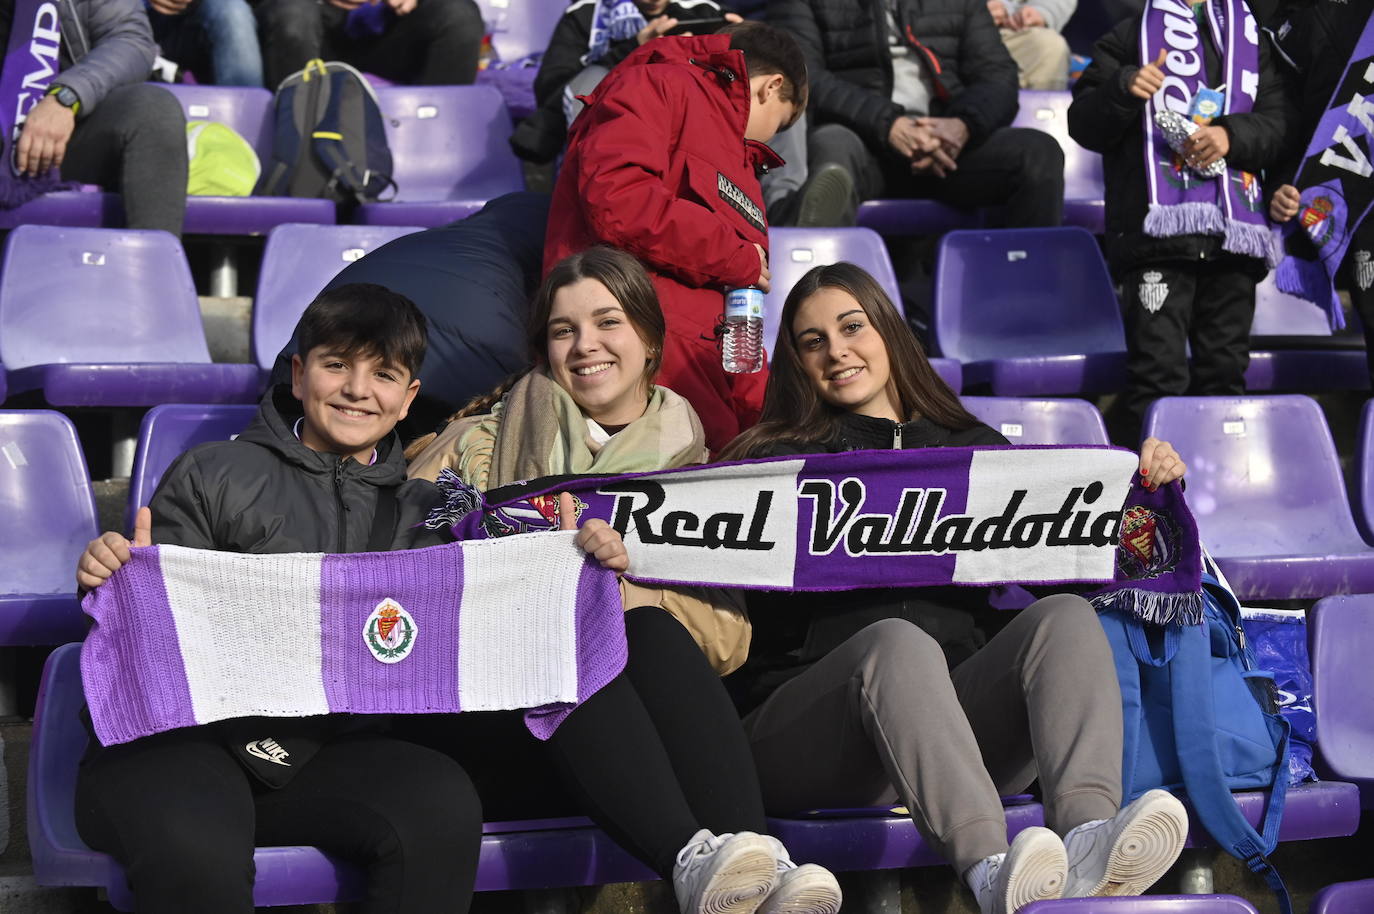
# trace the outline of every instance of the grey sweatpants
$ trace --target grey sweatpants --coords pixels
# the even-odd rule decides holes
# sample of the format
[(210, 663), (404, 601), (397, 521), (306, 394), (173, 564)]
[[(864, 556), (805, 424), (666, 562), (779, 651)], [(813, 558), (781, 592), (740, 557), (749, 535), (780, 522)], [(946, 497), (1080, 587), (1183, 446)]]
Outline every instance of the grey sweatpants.
[(962, 873), (981, 858), (1007, 850), (1006, 825), (999, 795), (1020, 793), (1039, 777), (1048, 826), (1061, 834), (1082, 823), (1115, 815), (1121, 800), (1122, 719), (1120, 695), (1109, 645), (1091, 606), (1079, 596), (1057, 595), (1034, 602), (971, 658), (950, 672), (937, 642), (908, 620), (887, 619), (868, 626), (781, 687), (744, 719), (769, 813), (784, 814), (804, 809), (905, 803), (919, 831)]

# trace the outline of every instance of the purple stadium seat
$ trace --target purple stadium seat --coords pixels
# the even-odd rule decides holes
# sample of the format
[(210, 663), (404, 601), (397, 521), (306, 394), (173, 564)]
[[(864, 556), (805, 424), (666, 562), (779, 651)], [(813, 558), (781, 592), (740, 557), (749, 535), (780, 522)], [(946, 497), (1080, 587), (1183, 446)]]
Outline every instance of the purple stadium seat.
[(149, 504), (163, 474), (174, 459), (194, 445), (213, 441), (230, 440), (245, 428), (256, 412), (257, 407), (249, 404), (200, 405), (196, 404), (168, 404), (155, 407), (147, 412), (142, 419), (132, 470), (125, 527), (132, 530), (134, 514), (139, 507)]
[(252, 315), (253, 356), (261, 369), (270, 370), (277, 354), (289, 339), (300, 316), (312, 300), (345, 266), (393, 239), (421, 229), (408, 226), (322, 226), (303, 224), (289, 224), (276, 227), (269, 234), (262, 261)]
[(98, 534), (95, 503), (83, 454), (73, 425), (61, 414), (43, 410), (0, 411), (0, 515), (6, 519), (0, 527), (0, 645), (60, 644), (84, 636), (85, 619), (76, 600), (74, 574), (77, 560), (87, 543)]
[(0, 278), (0, 363), (5, 364), (11, 393), (40, 389), (49, 403), (64, 406), (143, 406), (171, 402), (250, 402), (256, 400), (259, 384), (257, 366), (211, 363), (194, 286), (180, 243), (166, 232), (22, 226), (8, 235)]
[(1304, 391), (1365, 389), (1369, 384), (1369, 373), (1364, 349), (1358, 336), (1334, 337), (1324, 310), (1316, 305), (1277, 290), (1272, 272), (1257, 286), (1255, 315), (1252, 324), (1251, 358), (1245, 375), (1247, 392), (1284, 390)]
[[(874, 870), (937, 865), (947, 862), (922, 838), (908, 815), (867, 815), (837, 816), (823, 811), (817, 815), (794, 818), (769, 818), (770, 832), (785, 844), (795, 861), (817, 863), (834, 871)], [(1027, 827), (1044, 825), (1042, 805), (1019, 798), (1004, 799), (1009, 839)]]
[(1066, 227), (1049, 229), (1015, 229), (951, 232), (941, 240), (937, 258), (934, 304), (934, 332), (941, 354), (963, 362), (965, 385), (986, 385), (998, 396), (1045, 396), (1118, 390), (1124, 378), (1125, 352), (1124, 331), (1116, 296), (1095, 239), (1085, 228)]
[(979, 419), (1004, 435), (1012, 444), (1107, 445), (1109, 441), (1101, 414), (1091, 402), (1077, 399), (1050, 399), (1040, 400), (972, 396), (962, 398), (963, 405)]
[(461, 219), (480, 209), (488, 200), (525, 187), (521, 167), (507, 143), (511, 128), (509, 115), (499, 92), (490, 86), (402, 86), (382, 88), (378, 93), (393, 159), (397, 191), (395, 201), (363, 204), (355, 212), (355, 221), (361, 224), (436, 227)]
[(1374, 878), (1357, 881), (1338, 883), (1324, 887), (1314, 897), (1308, 914), (1366, 914), (1374, 910)]
[(1370, 400), (1363, 407), (1355, 455), (1354, 491), (1352, 500), (1356, 524), (1366, 542), (1374, 544), (1374, 400)]
[(959, 207), (933, 200), (915, 199), (883, 198), (863, 201), (858, 208), (857, 225), (874, 230), (882, 235), (907, 235), (938, 234), (957, 229), (976, 229), (984, 226), (987, 218), (985, 209)]
[[(1360, 799), (1358, 785), (1339, 781), (1322, 781), (1289, 786), (1278, 838), (1280, 842), (1300, 841), (1349, 836), (1355, 833), (1360, 821)], [(1232, 794), (1245, 820), (1257, 828), (1262, 822), (1268, 799), (1267, 791), (1241, 791)], [(1190, 811), (1190, 827), (1185, 847), (1216, 847), (1215, 843), (1191, 811), (1191, 805), (1186, 796), (1181, 798)]]
[(1304, 395), (1278, 395), (1266, 397), (1164, 398), (1154, 403), (1145, 419), (1145, 433), (1171, 441), (1189, 466), (1188, 498), (1202, 538), (1241, 599), (1297, 599), (1374, 590), (1374, 551), (1360, 539), (1351, 515), (1335, 446), (1319, 405)]
[(1070, 91), (1021, 90), (1019, 96), (1019, 110), (1011, 126), (1037, 129), (1050, 134), (1058, 141), (1065, 155), (1065, 199), (1064, 224), (1084, 228), (1098, 235), (1103, 234), (1105, 213), (1103, 176), (1101, 156), (1078, 145), (1068, 134), (1067, 111), (1072, 99)]
[(1318, 730), (1317, 746), (1323, 772), (1360, 785), (1366, 808), (1374, 808), (1374, 690), (1370, 689), (1369, 660), (1374, 653), (1374, 593), (1327, 597), (1317, 602), (1310, 613), (1314, 699)]
[(21, 225), (30, 224), (76, 227), (94, 227), (123, 225), (124, 219), (123, 206), (118, 194), (101, 192), (99, 188), (93, 186), (86, 189), (54, 192), (42, 195), (19, 207), (7, 210), (0, 209), (0, 230), (11, 229)]
[(938, 357), (929, 357), (929, 361), (935, 371), (950, 387), (956, 394), (962, 390), (962, 366), (957, 360)]
[(1034, 902), (1021, 908), (1019, 914), (1258, 914), (1258, 910), (1242, 898), (1228, 895), (1186, 895), (1162, 896), (1142, 897), (1109, 897), (1066, 899)]
[(509, 0), (477, 0), (499, 61), (510, 63), (535, 54), (544, 54), (555, 27), (567, 6), (566, 0), (518, 0), (514, 3)]
[[(184, 233), (189, 234), (260, 235), (283, 223), (333, 224), (336, 220), (336, 206), (331, 200), (284, 197), (244, 197), (188, 196)], [(259, 88), (188, 85), (173, 85), (165, 87), (176, 96), (189, 120), (211, 120), (230, 126), (252, 144), (265, 168), (270, 160), (273, 142), (274, 109), (272, 92)]]
[[(35, 715), (29, 759), (27, 824), (35, 881), (44, 886), (97, 886), (106, 890), (110, 905), (121, 911), (133, 910), (134, 900), (121, 867), (111, 856), (89, 849), (76, 831), (74, 805), (77, 768), (88, 739), (78, 715), (84, 700), (79, 677), (79, 644), (67, 644), (53, 652), (44, 667)], [(656, 875), (583, 818), (486, 824), (476, 880), (478, 891), (547, 888), (657, 879)], [(358, 870), (314, 847), (264, 847), (255, 851), (255, 905), (262, 907), (358, 900), (362, 894), (362, 881)]]

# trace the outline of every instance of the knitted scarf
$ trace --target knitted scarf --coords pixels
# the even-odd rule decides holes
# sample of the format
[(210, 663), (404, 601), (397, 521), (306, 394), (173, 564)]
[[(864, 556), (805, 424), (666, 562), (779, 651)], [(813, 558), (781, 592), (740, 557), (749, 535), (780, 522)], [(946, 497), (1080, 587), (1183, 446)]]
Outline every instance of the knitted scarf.
[(589, 37), (588, 51), (582, 58), (583, 66), (596, 63), (606, 56), (611, 43), (621, 41), (635, 37), (647, 24), (643, 14), (633, 0), (597, 0)]
[(387, 553), (250, 555), (162, 546), (133, 549), (133, 558), (86, 598), (83, 606), (95, 622), (82, 648), (81, 675), (97, 737), (104, 746), (175, 728), (246, 716), (295, 717), (332, 713), (412, 713), (527, 708), (526, 725), (538, 738), (547, 739), (572, 709), (624, 669), (626, 650), (616, 575), (585, 559), (570, 533), (556, 533)]
[[(1189, 105), (1206, 78), (1203, 45), (1210, 38), (1202, 33), (1187, 0), (1150, 0), (1140, 31), (1141, 62), (1153, 62), (1161, 50), (1167, 51), (1164, 88), (1146, 103), (1144, 112), (1145, 156), (1149, 205), (1144, 227), (1147, 234), (1158, 237), (1198, 234), (1222, 235), (1224, 250), (1265, 260), (1272, 266), (1278, 262), (1277, 251), (1266, 214), (1260, 181), (1250, 173), (1227, 168), (1216, 178), (1204, 178), (1189, 168), (1172, 148), (1155, 118), (1158, 111), (1169, 110), (1186, 117)], [(1252, 110), (1258, 89), (1259, 55), (1257, 26), (1244, 0), (1206, 0), (1204, 18), (1211, 40), (1222, 55), (1225, 83), (1223, 114), (1243, 114)]]
[(13, 18), (4, 58), (0, 65), (0, 154), (4, 155), (0, 169), (0, 209), (14, 208), (46, 192), (66, 187), (55, 169), (45, 175), (34, 177), (18, 173), (16, 151), (24, 121), (29, 111), (43, 98), (60, 67), (61, 36), (58, 7), (52, 0), (15, 0)]
[(1016, 447), (861, 451), (732, 463), (662, 472), (530, 483), (490, 503), (448, 471), (438, 481), (449, 497), (426, 521), (433, 529), (449, 524), (457, 538), (468, 539), (557, 528), (559, 492), (575, 495), (579, 522), (601, 517), (622, 533), (631, 559), (630, 577), (645, 582), (765, 589), (826, 591), (879, 587), (1100, 582), (1110, 585), (1097, 598), (1152, 622), (1201, 621), (1200, 548), (1195, 525), (1176, 484), (1152, 493), (1131, 482), (1136, 455), (1119, 449)]
[(1374, 72), (1374, 16), (1369, 17), (1326, 110), (1310, 140), (1294, 180), (1301, 193), (1299, 216), (1283, 226), (1284, 258), (1277, 268), (1276, 283), (1282, 291), (1294, 294), (1327, 308), (1332, 328), (1344, 327), (1344, 316), (1334, 288), (1334, 279), (1354, 232), (1374, 207)]

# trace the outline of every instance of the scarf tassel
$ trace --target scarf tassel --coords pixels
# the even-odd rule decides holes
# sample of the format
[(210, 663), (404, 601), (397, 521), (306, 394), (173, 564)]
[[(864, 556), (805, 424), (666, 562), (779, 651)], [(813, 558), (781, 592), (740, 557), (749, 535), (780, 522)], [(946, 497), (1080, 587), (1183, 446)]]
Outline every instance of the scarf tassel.
[(1226, 220), (1220, 208), (1212, 203), (1187, 202), (1175, 204), (1152, 203), (1149, 207), (1144, 226), (1146, 234), (1155, 237), (1170, 237), (1187, 234), (1202, 234), (1223, 235), (1226, 230)]
[(1090, 601), (1097, 611), (1119, 610), (1142, 622), (1163, 625), (1178, 623), (1185, 625), (1196, 625), (1202, 622), (1204, 615), (1204, 598), (1201, 592), (1160, 592), (1128, 587), (1114, 590), (1091, 597)]

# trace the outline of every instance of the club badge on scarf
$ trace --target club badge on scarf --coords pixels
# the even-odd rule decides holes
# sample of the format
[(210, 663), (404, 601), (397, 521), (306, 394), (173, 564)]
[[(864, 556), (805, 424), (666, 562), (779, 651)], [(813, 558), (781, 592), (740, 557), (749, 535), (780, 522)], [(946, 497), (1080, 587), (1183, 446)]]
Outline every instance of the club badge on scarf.
[(1140, 36), (1140, 60), (1155, 61), (1162, 50), (1165, 54), (1163, 88), (1147, 102), (1143, 113), (1146, 141), (1144, 151), (1149, 203), (1144, 229), (1149, 236), (1168, 237), (1189, 234), (1209, 234), (1223, 237), (1223, 250), (1264, 260), (1271, 266), (1278, 264), (1278, 251), (1264, 207), (1263, 191), (1257, 177), (1247, 172), (1225, 167), (1216, 178), (1203, 177), (1189, 168), (1172, 148), (1155, 115), (1167, 110), (1187, 119), (1194, 96), (1206, 87), (1202, 45), (1210, 39), (1222, 52), (1225, 89), (1222, 114), (1240, 114), (1252, 111), (1259, 85), (1259, 36), (1256, 23), (1244, 0), (1209, 0), (1205, 5), (1205, 36), (1187, 0), (1152, 0), (1145, 11)]
[(1344, 316), (1334, 288), (1334, 277), (1344, 258), (1353, 233), (1374, 207), (1374, 138), (1374, 17), (1369, 18), (1327, 108), (1310, 140), (1294, 181), (1300, 192), (1299, 215), (1282, 227), (1284, 258), (1278, 266), (1275, 279), (1279, 289), (1325, 307), (1333, 329), (1344, 327)]
[(0, 209), (14, 208), (43, 193), (69, 186), (63, 183), (55, 170), (45, 175), (33, 177), (19, 173), (16, 157), (18, 141), (27, 115), (47, 92), (60, 66), (61, 37), (58, 4), (52, 0), (15, 0), (9, 37), (4, 58), (0, 65), (0, 148), (3, 152), (3, 162), (0, 166)]
[[(450, 500), (426, 521), (432, 527), (450, 526), (461, 540), (556, 528), (558, 492), (573, 494), (581, 520), (600, 517), (622, 533), (631, 557), (631, 578), (652, 583), (769, 589), (838, 590), (874, 587), (1109, 582), (1134, 609), (1153, 619), (1200, 618), (1197, 532), (1176, 485), (1152, 494), (1131, 484), (1137, 456), (1118, 449), (1015, 447), (866, 451), (742, 462), (652, 473), (537, 481), (491, 505), (450, 472), (438, 479)], [(1122, 527), (1122, 505), (1129, 507), (1128, 524)]]

